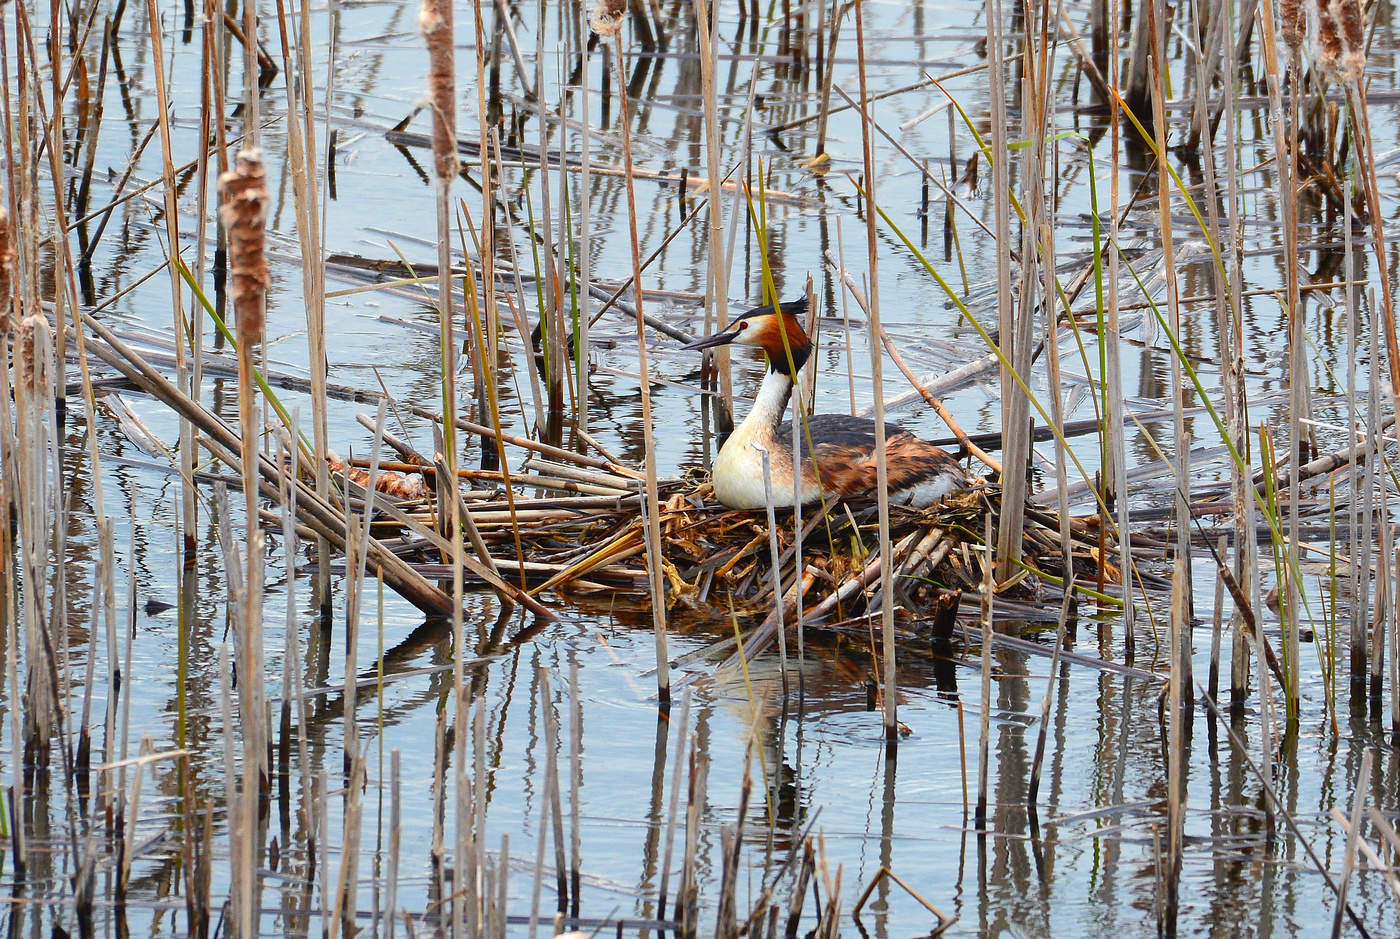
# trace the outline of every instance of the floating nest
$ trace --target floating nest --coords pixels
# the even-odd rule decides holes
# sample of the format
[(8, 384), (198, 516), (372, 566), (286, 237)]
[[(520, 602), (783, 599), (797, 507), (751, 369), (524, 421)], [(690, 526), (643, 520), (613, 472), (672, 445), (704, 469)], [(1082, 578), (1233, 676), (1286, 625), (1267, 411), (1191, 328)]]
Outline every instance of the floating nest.
[[(717, 503), (706, 474), (697, 472), (660, 483), (661, 566), (668, 608), (687, 607), (706, 617), (772, 618), (779, 609), (793, 616), (800, 596), (806, 620), (842, 620), (883, 607), (877, 505), (841, 502), (803, 508), (800, 547), (791, 509), (778, 509), (771, 533), (765, 511), (732, 511)], [(543, 460), (530, 460), (520, 472), (462, 471), (473, 488), (461, 490), (466, 513), (499, 574), (534, 595), (550, 592), (567, 599), (603, 592), (648, 601), (651, 592), (639, 474), (616, 466), (581, 471)], [(989, 579), (985, 538), (996, 529), (1002, 500), (1000, 488), (983, 484), (925, 508), (889, 507), (894, 603), (904, 621), (937, 620), (953, 595), (982, 594)], [(1026, 505), (1021, 564), (994, 584), (1000, 612), (1022, 619), (1054, 618), (1061, 611), (1066, 562), (1057, 515)], [(1121, 581), (1118, 569), (1106, 560), (1112, 543), (1102, 543), (1096, 517), (1071, 519), (1069, 560), (1078, 582), (1101, 587)], [(450, 579), (441, 541), (415, 535), (394, 520), (380, 518), (378, 537), (428, 579)], [(403, 509), (423, 527), (441, 531), (436, 498), (404, 503)]]

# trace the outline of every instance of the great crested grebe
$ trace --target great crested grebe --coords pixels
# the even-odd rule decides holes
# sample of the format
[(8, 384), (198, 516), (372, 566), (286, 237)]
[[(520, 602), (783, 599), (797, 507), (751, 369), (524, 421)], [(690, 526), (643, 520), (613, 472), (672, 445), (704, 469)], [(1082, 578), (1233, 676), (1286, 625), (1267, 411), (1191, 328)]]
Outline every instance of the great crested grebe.
[[(793, 489), (792, 424), (781, 420), (789, 401), (795, 377), (811, 353), (811, 342), (797, 318), (806, 310), (806, 299), (752, 309), (740, 315), (721, 332), (683, 346), (687, 349), (702, 349), (728, 344), (756, 346), (766, 352), (769, 368), (760, 385), (752, 409), (722, 445), (711, 470), (715, 494), (722, 503), (733, 509), (757, 509), (766, 506), (761, 447), (768, 451), (774, 504), (786, 504)], [(811, 450), (805, 433), (801, 441), (801, 497), (804, 504), (818, 501), (824, 493), (829, 498), (873, 497), (877, 484), (875, 421), (834, 413), (808, 416)], [(952, 455), (893, 424), (885, 424), (885, 453), (891, 501), (926, 506), (947, 493), (970, 486), (969, 478)]]

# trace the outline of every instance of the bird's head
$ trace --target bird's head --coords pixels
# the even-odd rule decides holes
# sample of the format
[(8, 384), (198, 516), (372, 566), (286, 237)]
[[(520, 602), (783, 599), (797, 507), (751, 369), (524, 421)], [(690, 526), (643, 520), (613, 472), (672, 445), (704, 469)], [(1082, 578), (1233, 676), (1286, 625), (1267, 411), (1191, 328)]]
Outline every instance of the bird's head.
[(781, 303), (776, 309), (771, 306), (758, 307), (740, 314), (722, 330), (710, 336), (690, 343), (683, 347), (687, 349), (702, 349), (730, 344), (753, 346), (763, 349), (767, 355), (771, 370), (794, 376), (802, 367), (811, 352), (811, 343), (801, 324), (800, 317), (806, 310), (806, 298)]

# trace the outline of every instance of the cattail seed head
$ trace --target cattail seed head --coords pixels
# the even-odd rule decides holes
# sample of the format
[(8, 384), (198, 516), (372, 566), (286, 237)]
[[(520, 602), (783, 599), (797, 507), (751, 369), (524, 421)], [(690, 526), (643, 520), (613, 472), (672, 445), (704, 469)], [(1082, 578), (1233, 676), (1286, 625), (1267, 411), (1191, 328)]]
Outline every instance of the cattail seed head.
[(1346, 83), (1359, 81), (1364, 73), (1366, 61), (1365, 38), (1365, 20), (1361, 0), (1315, 0), (1311, 9), (1310, 23), (1315, 58), (1319, 68), (1334, 81)]
[(265, 222), (269, 195), (265, 182), (265, 172), (260, 148), (239, 151), (234, 168), (222, 174), (219, 180), (219, 191), (224, 201), (219, 213), (229, 233), (229, 261), (231, 292), (236, 318), (236, 333), (239, 343), (250, 347), (262, 341), (264, 332), (266, 291), (270, 280), (265, 251)]
[(1296, 53), (1301, 49), (1306, 28), (1306, 17), (1300, 0), (1280, 0), (1280, 10), (1281, 32), (1283, 40), (1290, 51)]
[(598, 0), (588, 16), (590, 29), (602, 38), (606, 39), (616, 35), (620, 32), (624, 18), (627, 12), (627, 5), (626, 0)]
[(9, 335), (12, 327), (12, 295), (15, 252), (13, 247), (9, 214), (4, 208), (0, 208), (0, 336)]
[(33, 314), (23, 319), (19, 329), (17, 386), (29, 394), (31, 400), (40, 401), (47, 399), (51, 373), (52, 337), (48, 321), (43, 315)]
[(449, 181), (459, 172), (455, 125), (455, 58), (453, 40), (453, 19), (452, 0), (424, 0), (420, 10), (419, 27), (424, 36), (429, 53), (429, 95), (433, 111), (433, 149), (436, 175), (440, 180)]

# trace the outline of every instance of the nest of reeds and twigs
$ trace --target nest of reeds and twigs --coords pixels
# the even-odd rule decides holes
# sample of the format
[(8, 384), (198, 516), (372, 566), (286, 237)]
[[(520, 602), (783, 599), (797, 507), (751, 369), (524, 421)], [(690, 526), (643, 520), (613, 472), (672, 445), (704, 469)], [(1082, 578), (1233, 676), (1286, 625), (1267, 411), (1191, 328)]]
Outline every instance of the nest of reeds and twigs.
[[(704, 473), (661, 482), (662, 567), (668, 607), (682, 605), (724, 616), (762, 617), (772, 612), (776, 590), (790, 609), (796, 604), (799, 563), (802, 607), (810, 618), (846, 617), (881, 608), (879, 534), (876, 503), (839, 502), (803, 508), (800, 545), (791, 509), (778, 510), (771, 534), (766, 512), (729, 510), (718, 503)], [(637, 475), (624, 467), (574, 467), (534, 458), (516, 472), (458, 470), (464, 506), (497, 572), (532, 595), (548, 592), (567, 597), (599, 592), (646, 598), (650, 589), (645, 528)], [(1001, 489), (983, 484), (922, 508), (890, 506), (890, 536), (895, 605), (915, 618), (934, 615), (949, 595), (980, 591), (988, 580), (985, 532), (997, 530)], [(997, 596), (1059, 608), (1066, 563), (1057, 515), (1027, 506), (1021, 561), (993, 579)], [(1079, 580), (1118, 582), (1118, 571), (1106, 562), (1093, 518), (1071, 520), (1071, 563)], [(447, 571), (439, 542), (413, 534), (391, 519), (382, 519), (379, 535), (429, 579), (443, 578)], [(434, 499), (420, 499), (403, 507), (424, 528), (442, 531)], [(380, 476), (381, 492), (393, 484)], [(421, 466), (430, 482), (436, 471)]]
[[(707, 483), (673, 497), (663, 518), (664, 553), (670, 600), (759, 616), (774, 609), (775, 590), (781, 589), (788, 607), (796, 606), (799, 561), (799, 541), (791, 510), (778, 514), (772, 538), (764, 512), (732, 511), (717, 506)], [(894, 596), (887, 600), (915, 619), (936, 617), (950, 595), (981, 590), (988, 579), (985, 531), (997, 529), (1001, 495), (1000, 488), (986, 485), (949, 495), (937, 503), (920, 509), (891, 504), (889, 538)], [(844, 618), (879, 609), (887, 602), (881, 591), (878, 508), (871, 502), (839, 502), (803, 509), (800, 543), (802, 608), (810, 619)], [(1058, 605), (1059, 594), (1049, 597), (1046, 582), (1062, 582), (1065, 564), (1056, 516), (1027, 506), (1021, 561), (1007, 577), (993, 578), (998, 596)], [(1071, 526), (1073, 549), (1070, 562), (1083, 577), (1098, 569), (1097, 530), (1091, 524), (1079, 522)], [(779, 577), (773, 578), (775, 552)]]

